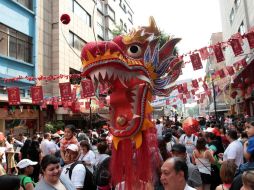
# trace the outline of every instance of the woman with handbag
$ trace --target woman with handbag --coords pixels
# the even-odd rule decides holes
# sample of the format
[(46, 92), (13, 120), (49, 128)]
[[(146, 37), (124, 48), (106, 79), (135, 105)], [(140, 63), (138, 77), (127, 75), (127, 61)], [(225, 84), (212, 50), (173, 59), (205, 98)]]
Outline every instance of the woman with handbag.
[(201, 175), (202, 183), (203, 183), (202, 188), (202, 190), (210, 190), (211, 180), (211, 170), (212, 172), (211, 163), (212, 165), (215, 161), (213, 156), (209, 149), (206, 148), (206, 142), (204, 138), (202, 137), (197, 140), (196, 148), (193, 152), (192, 158), (193, 162), (193, 164), (196, 164)]

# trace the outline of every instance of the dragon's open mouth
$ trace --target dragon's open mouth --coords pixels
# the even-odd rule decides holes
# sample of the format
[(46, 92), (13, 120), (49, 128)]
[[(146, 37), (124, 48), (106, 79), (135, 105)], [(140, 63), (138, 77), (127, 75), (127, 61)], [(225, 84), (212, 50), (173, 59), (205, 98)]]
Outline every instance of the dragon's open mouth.
[(109, 87), (110, 105), (110, 110), (108, 118), (110, 123), (110, 130), (113, 135), (117, 137), (127, 137), (135, 135), (140, 129), (143, 123), (144, 117), (146, 98), (149, 79), (144, 75), (142, 75), (143, 72), (136, 69), (134, 71), (129, 68), (122, 61), (120, 65), (118, 60), (117, 64), (111, 60), (109, 60), (104, 62), (104, 65), (100, 62), (99, 66), (93, 63), (93, 68), (91, 67), (85, 71), (86, 75), (90, 77), (93, 83), (96, 90), (100, 84), (105, 85)]

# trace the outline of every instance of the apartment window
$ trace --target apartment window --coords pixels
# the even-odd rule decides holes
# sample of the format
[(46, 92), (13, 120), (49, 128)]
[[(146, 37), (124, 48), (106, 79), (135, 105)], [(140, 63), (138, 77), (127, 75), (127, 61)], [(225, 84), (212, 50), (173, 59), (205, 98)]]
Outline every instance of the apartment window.
[(97, 12), (97, 23), (101, 24), (102, 26), (104, 23), (104, 16), (99, 12)]
[(238, 32), (242, 35), (246, 32), (245, 27), (243, 21), (242, 21), (239, 27)]
[(91, 15), (79, 4), (74, 0), (72, 0), (70, 4), (72, 4), (69, 6), (72, 6), (72, 11), (85, 22), (85, 24), (89, 26), (90, 28), (91, 26)]
[(125, 13), (127, 12), (126, 9), (126, 5), (121, 1), (123, 0), (120, 0), (119, 6), (120, 6)]
[(101, 1), (97, 1), (97, 8), (102, 14), (103, 12), (103, 2)]
[(33, 2), (32, 4), (33, 0), (13, 0), (21, 4), (25, 7), (31, 10), (33, 10)]
[(114, 37), (113, 33), (109, 30), (108, 31), (108, 40), (112, 40)]
[(123, 28), (123, 21), (124, 20), (120, 19), (120, 26), (122, 30)]
[(239, 8), (241, 1), (242, 0), (235, 0), (234, 3), (236, 10)]
[(86, 43), (85, 40), (84, 40), (75, 34), (73, 32), (69, 31), (69, 44), (76, 49), (80, 51), (82, 51), (82, 49)]
[(107, 8), (107, 13), (110, 18), (114, 21), (115, 21), (115, 13), (113, 9), (109, 6)]
[(100, 37), (104, 38), (104, 27), (98, 23), (97, 24), (97, 33)]
[(133, 20), (132, 15), (128, 10), (128, 15), (129, 15), (128, 19), (133, 25)]
[(125, 23), (123, 29), (126, 34), (127, 32), (127, 25)]
[(12, 57), (25, 62), (31, 63), (32, 61), (32, 38), (15, 30), (4, 25), (0, 23), (0, 54), (6, 56)]
[(232, 24), (234, 20), (235, 15), (234, 10), (232, 7), (230, 14), (230, 18), (229, 18), (230, 20), (230, 24)]

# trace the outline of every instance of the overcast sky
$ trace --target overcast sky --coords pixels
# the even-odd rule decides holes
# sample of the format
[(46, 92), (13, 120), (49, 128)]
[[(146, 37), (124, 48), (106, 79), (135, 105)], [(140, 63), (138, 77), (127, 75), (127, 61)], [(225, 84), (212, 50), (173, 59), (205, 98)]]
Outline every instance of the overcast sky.
[[(218, 0), (151, 0), (129, 0), (130, 4), (133, 9), (134, 13), (134, 22), (136, 26), (140, 26), (147, 25), (149, 16), (153, 16), (159, 28), (166, 33), (182, 38), (182, 40), (178, 46), (181, 54), (201, 48), (207, 46), (212, 33), (221, 32), (221, 26), (219, 4)], [(194, 74), (191, 64), (188, 64), (183, 71), (183, 76), (180, 77), (180, 79), (184, 79), (204, 75), (204, 71), (195, 71)]]

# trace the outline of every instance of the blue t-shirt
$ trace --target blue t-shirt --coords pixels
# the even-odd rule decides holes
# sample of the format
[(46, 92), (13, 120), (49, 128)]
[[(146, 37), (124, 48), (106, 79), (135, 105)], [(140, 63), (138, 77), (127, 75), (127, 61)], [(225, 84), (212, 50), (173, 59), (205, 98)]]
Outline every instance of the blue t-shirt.
[(254, 154), (254, 136), (253, 136), (248, 139), (248, 143), (247, 152), (252, 155)]

